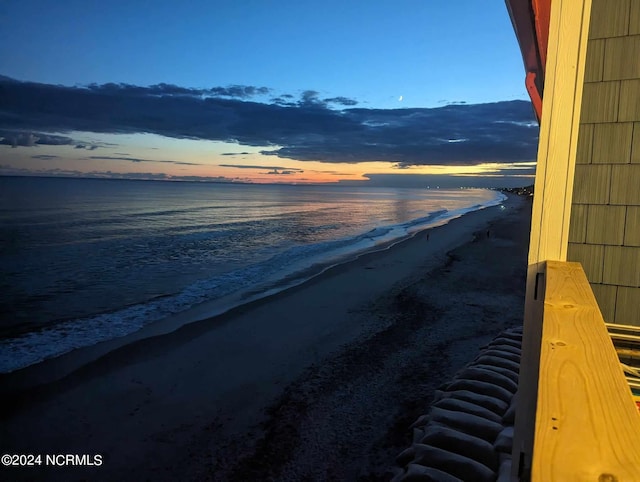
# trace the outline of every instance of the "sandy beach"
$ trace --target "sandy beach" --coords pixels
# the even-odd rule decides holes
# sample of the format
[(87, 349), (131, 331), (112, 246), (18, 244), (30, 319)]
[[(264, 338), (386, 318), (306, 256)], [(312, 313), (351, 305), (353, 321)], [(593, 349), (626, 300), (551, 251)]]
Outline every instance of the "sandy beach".
[(241, 307), (220, 316), (184, 326), (175, 331), (80, 351), (0, 378), (0, 391), (11, 406), (3, 414), (0, 442), (2, 454), (48, 454), (100, 454), (100, 466), (42, 466), (1, 469), (6, 480), (389, 480), (395, 456), (411, 442), (409, 425), (428, 408), (434, 390), (474, 357), (480, 347), (502, 330), (522, 323), (531, 200), (510, 195), (503, 208), (493, 207), (471, 213), (442, 226), (421, 233), (386, 250), (368, 254), (334, 268), (297, 287)]

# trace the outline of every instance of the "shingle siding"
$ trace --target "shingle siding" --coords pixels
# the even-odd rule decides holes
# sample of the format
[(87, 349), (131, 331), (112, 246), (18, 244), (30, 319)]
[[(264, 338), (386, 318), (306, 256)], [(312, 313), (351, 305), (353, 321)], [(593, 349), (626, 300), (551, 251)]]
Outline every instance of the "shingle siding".
[(605, 320), (609, 322), (640, 326), (640, 0), (592, 0), (592, 11), (586, 61), (581, 120), (576, 157), (572, 210), (569, 235), (568, 260), (581, 262), (592, 286)]

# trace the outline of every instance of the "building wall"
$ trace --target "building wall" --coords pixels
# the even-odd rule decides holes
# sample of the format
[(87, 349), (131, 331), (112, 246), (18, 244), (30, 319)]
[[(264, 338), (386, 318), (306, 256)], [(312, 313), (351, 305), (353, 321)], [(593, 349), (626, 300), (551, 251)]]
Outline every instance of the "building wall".
[(592, 0), (591, 20), (586, 58), (585, 74), (569, 235), (568, 260), (581, 262), (588, 277), (606, 322), (640, 326), (640, 0)]

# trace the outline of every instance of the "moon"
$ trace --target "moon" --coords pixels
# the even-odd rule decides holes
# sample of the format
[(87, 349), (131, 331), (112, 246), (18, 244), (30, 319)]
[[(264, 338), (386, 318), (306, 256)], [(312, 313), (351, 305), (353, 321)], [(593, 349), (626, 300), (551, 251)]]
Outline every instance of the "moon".
[(398, 99), (398, 101), (402, 102), (403, 101), (403, 97), (401, 94)]

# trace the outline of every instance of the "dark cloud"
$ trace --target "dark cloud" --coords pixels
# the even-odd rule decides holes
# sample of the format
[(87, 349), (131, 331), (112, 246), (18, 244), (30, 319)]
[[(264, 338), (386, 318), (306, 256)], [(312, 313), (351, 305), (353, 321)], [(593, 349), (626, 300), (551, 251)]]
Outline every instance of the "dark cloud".
[(317, 105), (322, 104), (318, 98), (319, 92), (312, 90), (306, 90), (301, 93), (300, 105)]
[(89, 159), (100, 160), (120, 160), (132, 162), (137, 163), (149, 162), (160, 163), (168, 163), (178, 165), (202, 165), (202, 164), (186, 162), (179, 161), (165, 160), (144, 159), (138, 158), (128, 157), (106, 156), (90, 156)]
[(115, 83), (109, 83), (105, 84), (91, 84), (84, 89), (100, 94), (109, 95), (115, 95), (125, 97), (171, 97), (175, 96), (180, 97), (225, 97), (245, 99), (260, 95), (267, 95), (272, 91), (265, 87), (234, 85), (226, 87), (215, 87), (208, 89), (199, 89), (182, 87), (170, 84), (162, 83), (146, 87), (142, 87), (129, 84)]
[(232, 97), (244, 99), (256, 96), (257, 95), (266, 95), (270, 93), (270, 88), (262, 87), (234, 85), (229, 87), (215, 87), (203, 93), (203, 95), (207, 93), (215, 96)]
[(272, 175), (289, 175), (304, 172), (304, 171), (288, 169), (282, 170), (274, 169), (274, 170), (266, 172), (265, 174)]
[(463, 105), (468, 103), (465, 101), (452, 101), (441, 99), (442, 100), (438, 100), (438, 104), (457, 105)]
[(279, 97), (272, 98), (271, 101), (272, 103), (280, 106), (289, 107), (293, 107), (297, 106), (297, 103), (288, 100), (283, 97), (285, 96), (277, 96)]
[(355, 108), (331, 109), (328, 104), (350, 104), (347, 98), (320, 99), (317, 91), (303, 91), (298, 102), (289, 102), (290, 97), (279, 96), (287, 105), (258, 103), (239, 99), (254, 93), (264, 93), (259, 89), (239, 86), (199, 90), (161, 84), (149, 87), (139, 87), (122, 84), (95, 85), (82, 88), (0, 80), (0, 127), (33, 132), (63, 132), (72, 130), (117, 133), (150, 133), (177, 138), (190, 138), (230, 142), (263, 148), (262, 154), (303, 161), (313, 160), (337, 163), (355, 163), (367, 161), (389, 161), (401, 166), (442, 164), (469, 165), (488, 162), (534, 161), (537, 149), (538, 129), (530, 104), (524, 101), (509, 101), (486, 104), (451, 104), (436, 108), (376, 109)]
[[(253, 165), (245, 165), (225, 164), (221, 164), (220, 167), (224, 167), (246, 169), (265, 169), (273, 171), (277, 171), (288, 170), (294, 172), (305, 172), (301, 169), (288, 167), (275, 166)], [(276, 172), (271, 172), (274, 173)]]
[(93, 178), (122, 179), (159, 180), (184, 181), (211, 182), (245, 182), (248, 180), (236, 177), (232, 178), (221, 176), (181, 176), (171, 175), (164, 173), (139, 172), (125, 173), (119, 173), (108, 170), (106, 171), (95, 171), (87, 172), (76, 170), (62, 169), (58, 168), (33, 170), (34, 169), (19, 168), (8, 165), (0, 165), (0, 175), (21, 176), (43, 176), (66, 177)]
[(271, 102), (278, 105), (283, 106), (294, 107), (298, 105), (298, 103), (294, 102), (294, 96), (290, 94), (282, 94), (278, 96), (271, 99)]
[(345, 106), (354, 106), (358, 104), (359, 103), (355, 100), (340, 96), (341, 97), (337, 97), (324, 99), (324, 102), (328, 104), (330, 103), (337, 104)]
[(504, 176), (504, 175), (509, 176), (531, 176), (535, 175), (535, 167), (528, 168), (519, 168), (507, 169), (497, 170), (494, 172), (489, 172), (486, 174), (494, 174)]
[[(342, 106), (346, 106), (350, 107), (359, 104), (356, 100), (341, 96), (322, 99), (319, 98), (320, 93), (314, 90), (307, 90), (303, 91), (297, 104), (290, 101), (292, 96), (283, 95), (278, 98), (284, 103), (288, 105), (295, 105), (308, 107), (312, 106), (328, 108), (330, 104), (336, 104)], [(287, 100), (283, 102), (283, 98), (287, 98)]]
[[(68, 137), (35, 132), (26, 130), (24, 131), (0, 130), (0, 144), (15, 147), (21, 146), (26, 147), (31, 147), (39, 145), (66, 145), (73, 144), (73, 140)], [(2, 104), (2, 92), (0, 89), (0, 107)]]
[(248, 155), (251, 153), (247, 152), (226, 152), (228, 153), (223, 153), (220, 155), (225, 156), (233, 156), (244, 155)]
[(49, 160), (54, 159), (59, 157), (60, 156), (52, 155), (35, 155), (30, 157), (34, 158), (32, 159)]
[(325, 174), (329, 174), (339, 176), (356, 176), (361, 177), (359, 176), (361, 175), (350, 172), (331, 170), (307, 170), (307, 172), (312, 172)]

